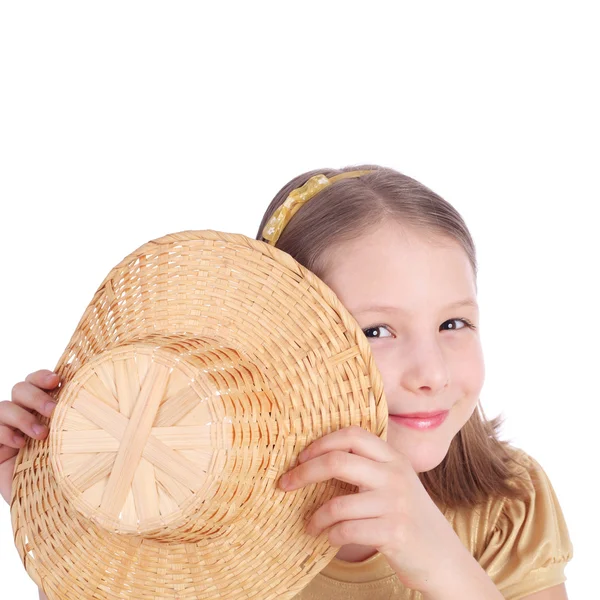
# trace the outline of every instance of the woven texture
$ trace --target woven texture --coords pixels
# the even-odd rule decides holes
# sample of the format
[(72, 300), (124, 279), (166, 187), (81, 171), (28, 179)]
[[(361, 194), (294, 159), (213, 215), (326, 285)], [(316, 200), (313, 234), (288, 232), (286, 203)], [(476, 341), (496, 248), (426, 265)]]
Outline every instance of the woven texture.
[(29, 440), (17, 457), (11, 507), (15, 543), (28, 573), (52, 600), (113, 599), (288, 599), (299, 593), (337, 553), (323, 532), (317, 539), (305, 533), (305, 523), (316, 510), (335, 495), (357, 492), (356, 487), (334, 479), (287, 493), (276, 488), (279, 477), (295, 465), (297, 454), (311, 442), (332, 431), (357, 424), (386, 440), (388, 415), (381, 378), (375, 366), (366, 337), (332, 291), (322, 281), (281, 250), (242, 235), (206, 230), (167, 235), (144, 245), (120, 262), (107, 276), (92, 299), (56, 368), (62, 385), (51, 393), (59, 402), (51, 419), (40, 417), (51, 429), (46, 441)]

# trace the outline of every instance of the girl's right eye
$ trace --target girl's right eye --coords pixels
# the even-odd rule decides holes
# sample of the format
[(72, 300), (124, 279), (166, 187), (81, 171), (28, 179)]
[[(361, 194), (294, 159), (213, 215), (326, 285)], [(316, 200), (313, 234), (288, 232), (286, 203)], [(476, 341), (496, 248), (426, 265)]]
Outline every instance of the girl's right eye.
[(377, 332), (378, 330), (385, 329), (389, 332), (389, 330), (387, 326), (381, 325), (377, 325), (379, 326), (370, 327), (362, 330), (365, 335), (368, 339), (378, 339), (384, 337), (393, 337), (393, 335), (386, 336), (382, 336), (381, 334), (376, 333), (372, 336), (368, 335), (368, 332)]

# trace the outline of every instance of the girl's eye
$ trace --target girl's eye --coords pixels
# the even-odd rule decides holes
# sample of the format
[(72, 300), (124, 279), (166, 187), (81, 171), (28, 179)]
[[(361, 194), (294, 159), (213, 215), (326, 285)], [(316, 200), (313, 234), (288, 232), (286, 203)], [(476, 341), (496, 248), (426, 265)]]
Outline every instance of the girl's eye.
[[(477, 329), (468, 319), (462, 318), (454, 318), (444, 322), (441, 326), (442, 329), (445, 325), (449, 325), (448, 329), (444, 330), (453, 330), (462, 329), (466, 327), (473, 329)], [(456, 326), (457, 323), (461, 323), (464, 325), (460, 327)]]
[[(368, 328), (362, 330), (366, 337), (370, 339), (377, 339), (383, 337), (394, 337), (391, 335), (387, 336), (383, 336), (379, 333), (378, 332), (377, 334), (378, 330), (386, 329), (389, 333), (389, 329), (386, 326), (382, 325), (372, 327)], [(369, 336), (368, 332), (375, 332), (373, 336)]]
[[(466, 328), (475, 330), (476, 328), (471, 321), (465, 318), (455, 318), (445, 321), (440, 327), (441, 330), (449, 331), (460, 330)], [(394, 337), (387, 326), (382, 325), (370, 327), (362, 330), (366, 337), (370, 339), (376, 339), (390, 337)], [(379, 332), (382, 330), (387, 330), (389, 335), (383, 335)]]

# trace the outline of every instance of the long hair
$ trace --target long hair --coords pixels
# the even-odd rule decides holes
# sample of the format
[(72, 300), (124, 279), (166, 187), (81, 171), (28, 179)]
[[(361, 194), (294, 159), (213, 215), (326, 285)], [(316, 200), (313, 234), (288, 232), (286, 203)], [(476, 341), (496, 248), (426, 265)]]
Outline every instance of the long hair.
[[(305, 184), (309, 178), (317, 174), (323, 174), (329, 177), (351, 170), (373, 170), (368, 174), (339, 181), (321, 191), (298, 211), (286, 226), (276, 244), (278, 248), (291, 255), (295, 260), (320, 277), (327, 271), (329, 250), (386, 222), (395, 222), (415, 228), (426, 235), (441, 236), (455, 240), (462, 246), (472, 266), (475, 282), (477, 278), (477, 266), (475, 246), (470, 233), (461, 216), (453, 206), (421, 183), (392, 169), (373, 165), (355, 165), (338, 170), (330, 169), (313, 170), (297, 176), (280, 189), (269, 205), (261, 221), (256, 238), (261, 241), (264, 227), (273, 213), (285, 200), (291, 191)], [(510, 443), (499, 439), (499, 431), (505, 419), (502, 414), (490, 421), (486, 418), (480, 400), (471, 416), (451, 442), (448, 453), (439, 465), (432, 470), (417, 474), (433, 501), (450, 508), (473, 507), (488, 500), (492, 496), (520, 499), (527, 499), (527, 477), (522, 475), (527, 466), (520, 462)]]

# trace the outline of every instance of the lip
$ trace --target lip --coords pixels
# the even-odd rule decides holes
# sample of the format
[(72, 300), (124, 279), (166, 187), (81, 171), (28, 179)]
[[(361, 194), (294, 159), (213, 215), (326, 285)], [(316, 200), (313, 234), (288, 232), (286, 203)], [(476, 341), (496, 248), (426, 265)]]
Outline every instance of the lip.
[(441, 414), (448, 412), (447, 410), (438, 410), (440, 411), (426, 412), (404, 413), (391, 416), (397, 416), (407, 418), (415, 418), (428, 419)]
[(407, 415), (389, 415), (389, 419), (396, 423), (415, 429), (424, 430), (434, 429), (441, 425), (448, 416), (449, 410), (432, 413), (411, 413)]

